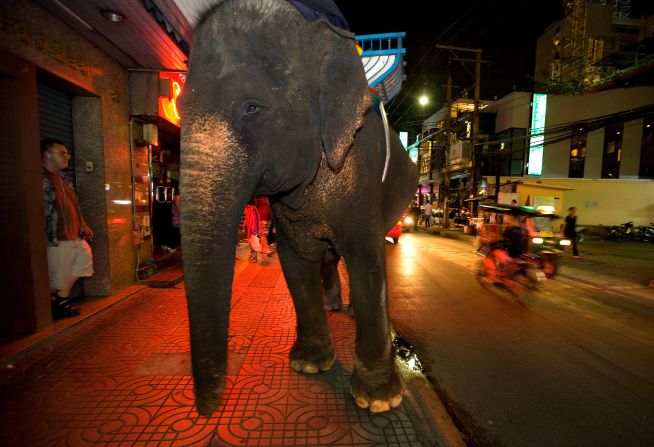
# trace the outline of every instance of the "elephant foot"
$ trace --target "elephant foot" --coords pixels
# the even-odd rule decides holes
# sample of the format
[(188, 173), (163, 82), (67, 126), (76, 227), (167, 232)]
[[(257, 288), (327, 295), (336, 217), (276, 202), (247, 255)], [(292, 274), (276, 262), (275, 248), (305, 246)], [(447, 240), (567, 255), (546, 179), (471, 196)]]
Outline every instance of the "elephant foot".
[(320, 342), (305, 340), (301, 342), (297, 339), (290, 353), (290, 365), (293, 370), (297, 372), (301, 372), (307, 374), (316, 374), (322, 371), (328, 371), (333, 365), (336, 359), (336, 355), (331, 342), (331, 338), (326, 342)]
[(353, 397), (357, 406), (363, 409), (368, 409), (373, 413), (379, 413), (388, 411), (399, 406), (402, 401), (402, 384), (394, 364), (392, 361), (379, 368), (371, 369), (366, 368), (361, 361), (355, 358), (355, 365), (353, 374), (350, 385), (350, 393)]
[(195, 390), (195, 403), (198, 413), (203, 416), (211, 416), (217, 409), (221, 402), (225, 387), (226, 379), (224, 375), (223, 377), (217, 378), (215, 384), (196, 385)]

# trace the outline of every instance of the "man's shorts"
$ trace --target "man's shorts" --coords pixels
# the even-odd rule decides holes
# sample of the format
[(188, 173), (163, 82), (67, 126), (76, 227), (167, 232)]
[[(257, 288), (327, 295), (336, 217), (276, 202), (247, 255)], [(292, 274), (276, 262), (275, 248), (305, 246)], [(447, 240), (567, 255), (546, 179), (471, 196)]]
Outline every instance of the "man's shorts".
[(49, 280), (51, 290), (60, 290), (64, 288), (68, 280), (73, 277), (90, 277), (93, 273), (93, 262), (91, 248), (85, 240), (77, 239), (79, 240), (69, 240), (59, 241), (59, 246), (50, 246), (47, 248)]

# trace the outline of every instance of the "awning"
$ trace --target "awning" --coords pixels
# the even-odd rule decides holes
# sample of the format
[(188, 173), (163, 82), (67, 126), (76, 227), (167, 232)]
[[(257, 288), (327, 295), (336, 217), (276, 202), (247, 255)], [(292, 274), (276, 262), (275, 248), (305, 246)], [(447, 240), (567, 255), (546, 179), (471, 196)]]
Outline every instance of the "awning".
[(362, 61), (369, 85), (379, 90), (384, 103), (386, 103), (398, 94), (401, 89), (401, 85), (404, 79), (403, 64), (403, 55), (407, 52), (402, 46), (402, 38), (405, 37), (405, 32), (391, 33), (356, 36), (357, 44), (361, 50)]

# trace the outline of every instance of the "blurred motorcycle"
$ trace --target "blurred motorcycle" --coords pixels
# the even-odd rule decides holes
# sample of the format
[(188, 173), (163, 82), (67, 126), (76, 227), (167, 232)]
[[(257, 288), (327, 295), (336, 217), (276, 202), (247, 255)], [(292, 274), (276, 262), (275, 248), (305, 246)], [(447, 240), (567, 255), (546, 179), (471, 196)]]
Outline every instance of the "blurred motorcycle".
[(639, 227), (639, 232), (638, 230), (639, 238), (642, 242), (654, 242), (654, 222), (650, 222), (650, 226), (643, 226)]
[(619, 241), (626, 240), (634, 240), (634, 223), (631, 221), (629, 221), (619, 225), (609, 227), (608, 238), (611, 240)]
[(536, 256), (528, 254), (523, 254), (517, 257), (510, 256), (508, 250), (500, 244), (489, 252), (482, 260), (478, 270), (478, 275), (483, 283), (490, 285), (503, 288), (509, 291), (518, 298), (523, 299), (531, 292), (540, 288), (542, 284), (546, 279), (545, 273), (539, 268)]
[(554, 223), (558, 216), (549, 211), (527, 206), (512, 206), (499, 204), (493, 205), (481, 205), (480, 207), (489, 220), (496, 223), (483, 223), (479, 229), (480, 236), (479, 241), (480, 247), (488, 253), (488, 249), (483, 247), (503, 239), (506, 226), (499, 222), (507, 219), (502, 216), (508, 216), (523, 228), (527, 239), (524, 243), (523, 252), (530, 255), (530, 262), (535, 264), (549, 279), (557, 273), (559, 261), (565, 247), (571, 245), (571, 241), (554, 230)]
[(553, 221), (557, 216), (549, 212), (526, 206), (497, 205), (480, 205), (482, 210), (489, 221), (481, 225), (478, 253), (485, 258), (481, 261), (478, 272), (480, 279), (485, 283), (504, 288), (521, 298), (540, 287), (547, 277), (551, 277), (557, 272), (558, 260), (564, 246), (570, 244), (570, 240), (557, 236), (553, 230)]

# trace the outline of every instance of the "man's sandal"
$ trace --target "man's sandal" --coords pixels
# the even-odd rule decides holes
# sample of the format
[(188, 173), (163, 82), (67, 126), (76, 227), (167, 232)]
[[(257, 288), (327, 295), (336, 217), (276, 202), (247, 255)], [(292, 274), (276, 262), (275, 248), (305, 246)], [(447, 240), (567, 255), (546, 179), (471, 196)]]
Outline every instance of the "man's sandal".
[(52, 307), (53, 314), (56, 318), (65, 317), (72, 317), (80, 315), (81, 311), (76, 307), (72, 305), (69, 298), (64, 298), (59, 296), (55, 293), (53, 294), (51, 303)]

